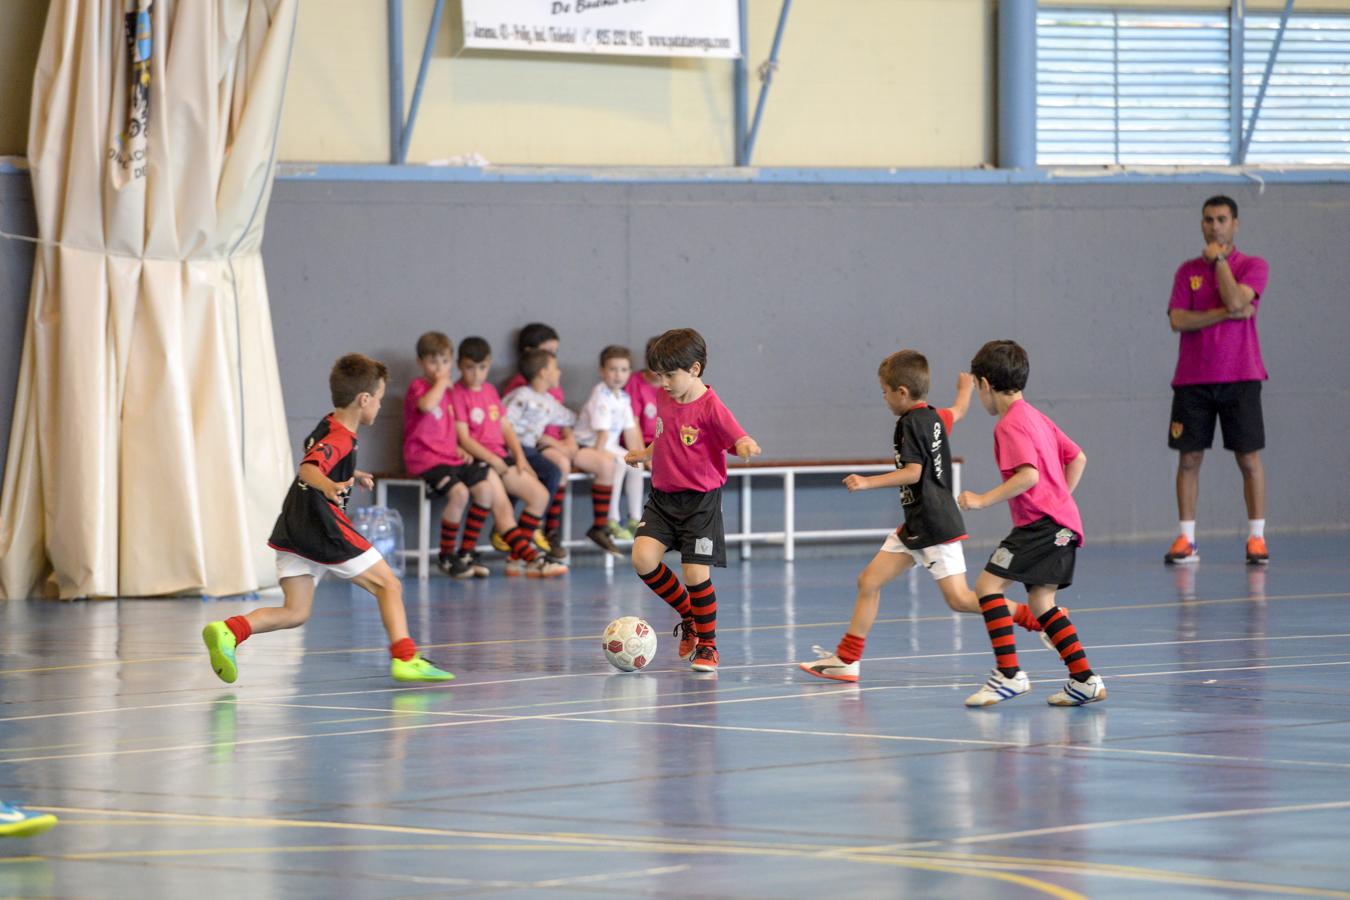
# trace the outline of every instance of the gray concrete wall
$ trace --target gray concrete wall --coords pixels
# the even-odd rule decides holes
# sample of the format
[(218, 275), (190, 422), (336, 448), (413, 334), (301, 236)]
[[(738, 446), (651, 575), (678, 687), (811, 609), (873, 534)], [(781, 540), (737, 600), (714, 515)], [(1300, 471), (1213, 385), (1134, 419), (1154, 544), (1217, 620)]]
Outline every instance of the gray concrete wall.
[[(1168, 536), (1174, 531), (1173, 454), (1164, 446), (1177, 337), (1166, 327), (1165, 306), (1175, 265), (1200, 251), (1199, 203), (1219, 186), (1166, 184), (1000, 186), (385, 184), (286, 180), (273, 191), (265, 251), (292, 440), (297, 442), (327, 409), (326, 370), (338, 354), (355, 349), (386, 360), (395, 374), (384, 416), (362, 440), (363, 467), (397, 468), (402, 390), (416, 370), (412, 343), (426, 329), (487, 336), (497, 350), (496, 380), (509, 375), (515, 327), (534, 318), (553, 323), (563, 335), (561, 358), (569, 398), (580, 401), (595, 380), (595, 354), (607, 342), (626, 343), (639, 351), (648, 336), (669, 327), (693, 325), (710, 340), (709, 379), (771, 458), (885, 457), (892, 424), (880, 397), (874, 372), (881, 357), (902, 345), (923, 349), (934, 366), (934, 401), (948, 402), (958, 372), (985, 339), (1011, 337), (1027, 346), (1033, 366), (1027, 395), (1084, 446), (1091, 460), (1079, 495), (1090, 538)], [(1242, 206), (1241, 248), (1271, 261), (1271, 281), (1258, 319), (1271, 380), (1266, 389), (1270, 529), (1342, 527), (1350, 522), (1350, 480), (1342, 438), (1350, 411), (1350, 312), (1340, 287), (1350, 279), (1346, 245), (1350, 185), (1277, 185), (1228, 188)], [(0, 428), (7, 436), (30, 251), (1, 241)], [(1236, 530), (1245, 518), (1232, 456), (1216, 450), (1202, 470), (1201, 531)], [(821, 527), (878, 524), (896, 510), (892, 497), (846, 498), (832, 486), (808, 491), (802, 514)], [(998, 476), (991, 459), (992, 419), (976, 408), (953, 436), (971, 487), (988, 489)], [(22, 221), (26, 188), (18, 176), (0, 176), (0, 217)], [(971, 515), (972, 535), (991, 540), (1008, 527), (1005, 511)]]

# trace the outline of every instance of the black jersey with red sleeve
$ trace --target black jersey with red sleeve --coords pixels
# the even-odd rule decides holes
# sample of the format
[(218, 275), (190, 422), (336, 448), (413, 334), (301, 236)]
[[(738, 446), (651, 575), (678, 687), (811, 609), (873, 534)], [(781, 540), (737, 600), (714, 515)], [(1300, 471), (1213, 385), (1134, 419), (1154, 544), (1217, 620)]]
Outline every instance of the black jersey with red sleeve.
[[(338, 503), (332, 502), (321, 492), (303, 482), (298, 475), (289, 489), (269, 541), (269, 546), (319, 563), (332, 565), (348, 561), (369, 550), (371, 546), (352, 525), (345, 512), (350, 489), (342, 491)], [(358, 443), (355, 434), (330, 414), (321, 421), (305, 440), (301, 466), (316, 465), (319, 471), (335, 482), (347, 482), (355, 475)]]
[(905, 520), (897, 533), (905, 547), (917, 550), (966, 537), (963, 519), (952, 491), (952, 465), (948, 433), (954, 420), (950, 409), (935, 409), (925, 404), (917, 404), (897, 420), (893, 441), (897, 469), (914, 462), (923, 466), (919, 482), (899, 488)]

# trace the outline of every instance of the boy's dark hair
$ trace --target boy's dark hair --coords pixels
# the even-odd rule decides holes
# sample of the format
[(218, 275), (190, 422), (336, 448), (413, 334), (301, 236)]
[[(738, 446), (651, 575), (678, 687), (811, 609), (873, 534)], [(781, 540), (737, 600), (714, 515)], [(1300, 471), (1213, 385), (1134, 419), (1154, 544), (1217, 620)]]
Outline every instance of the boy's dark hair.
[(903, 349), (886, 357), (879, 366), (878, 374), (883, 383), (892, 391), (904, 386), (912, 398), (918, 400), (926, 398), (930, 385), (929, 365), (925, 356), (917, 350)]
[(646, 365), (646, 361), (650, 355), (652, 349), (661, 336), (659, 335), (655, 335), (648, 338), (644, 348), (643, 358), (643, 364)]
[(1202, 214), (1204, 209), (1216, 206), (1227, 206), (1231, 212), (1231, 216), (1235, 221), (1238, 217), (1238, 207), (1236, 202), (1231, 198), (1225, 195), (1216, 195), (1207, 199), (1202, 206)]
[(609, 345), (602, 350), (599, 357), (599, 364), (602, 369), (610, 359), (625, 359), (632, 363), (632, 355), (628, 348), (620, 345)]
[(670, 329), (649, 344), (646, 359), (648, 369), (659, 374), (669, 373), (679, 369), (689, 371), (697, 361), (700, 366), (700, 376), (706, 372), (707, 366), (706, 342), (699, 332), (691, 328)]
[(420, 336), (416, 345), (416, 352), (419, 359), (423, 359), (443, 353), (449, 355), (453, 353), (453, 344), (449, 337), (438, 331), (429, 331)]
[(487, 340), (479, 336), (469, 336), (462, 340), (459, 349), (459, 361), (468, 360), (474, 363), (481, 363), (491, 355), (491, 347)]
[(999, 392), (1023, 391), (1027, 382), (1029, 373), (1029, 361), (1025, 350), (1013, 340), (994, 340), (983, 345), (971, 361), (970, 370), (973, 377), (987, 379), (992, 390)]
[(335, 408), (342, 408), (348, 406), (362, 393), (375, 393), (379, 388), (381, 382), (386, 382), (388, 378), (388, 370), (384, 364), (362, 354), (346, 354), (338, 359), (331, 370), (329, 382), (331, 398)]
[(544, 323), (533, 322), (522, 327), (517, 337), (517, 352), (522, 356), (529, 350), (537, 348), (546, 341), (553, 340), (559, 340), (559, 336), (555, 329)]
[(519, 371), (527, 383), (532, 382), (536, 376), (548, 366), (549, 361), (555, 358), (555, 354), (546, 350), (536, 348), (527, 351), (521, 356)]

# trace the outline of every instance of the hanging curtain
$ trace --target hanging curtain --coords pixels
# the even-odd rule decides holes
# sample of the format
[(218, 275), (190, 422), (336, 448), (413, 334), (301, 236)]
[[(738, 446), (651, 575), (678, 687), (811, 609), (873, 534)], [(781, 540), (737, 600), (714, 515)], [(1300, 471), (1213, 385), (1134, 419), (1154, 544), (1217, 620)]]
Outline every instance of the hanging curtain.
[(260, 250), (298, 0), (52, 0), (35, 75), (28, 153), (39, 232), (22, 361), (0, 508), (7, 527), (0, 546), (0, 595), (90, 597), (241, 593), (276, 583), (272, 555), (264, 543), (293, 471)]

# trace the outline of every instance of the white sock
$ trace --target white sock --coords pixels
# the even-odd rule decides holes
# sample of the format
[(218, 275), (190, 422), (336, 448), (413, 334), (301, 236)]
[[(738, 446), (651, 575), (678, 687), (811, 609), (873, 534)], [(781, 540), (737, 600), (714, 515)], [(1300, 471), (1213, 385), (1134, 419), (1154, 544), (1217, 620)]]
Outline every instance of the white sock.
[(1180, 532), (1190, 543), (1195, 544), (1195, 520), (1180, 520)]
[(1249, 537), (1263, 538), (1264, 534), (1265, 519), (1248, 519), (1249, 529)]

